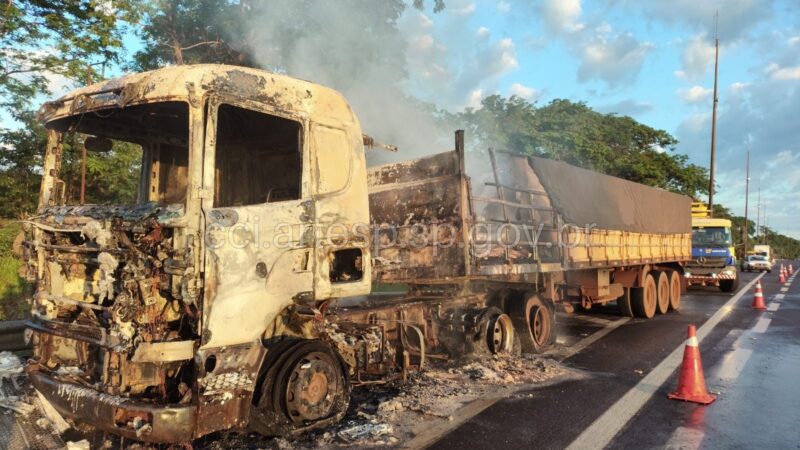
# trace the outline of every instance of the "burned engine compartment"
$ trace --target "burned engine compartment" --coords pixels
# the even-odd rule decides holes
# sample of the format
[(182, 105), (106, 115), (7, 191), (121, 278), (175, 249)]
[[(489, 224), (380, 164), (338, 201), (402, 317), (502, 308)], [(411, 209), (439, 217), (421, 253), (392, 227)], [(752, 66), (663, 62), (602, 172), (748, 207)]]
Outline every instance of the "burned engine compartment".
[(29, 327), (35, 350), (33, 361), (37, 368), (68, 381), (110, 394), (158, 403), (190, 403), (195, 378), (193, 356), (199, 326), (200, 308), (193, 285), (194, 276), (192, 250), (180, 228), (168, 219), (181, 216), (180, 208), (144, 204), (128, 207), (92, 206), (44, 208), (38, 216), (26, 222), (25, 260), (28, 278), (34, 282), (35, 290)]

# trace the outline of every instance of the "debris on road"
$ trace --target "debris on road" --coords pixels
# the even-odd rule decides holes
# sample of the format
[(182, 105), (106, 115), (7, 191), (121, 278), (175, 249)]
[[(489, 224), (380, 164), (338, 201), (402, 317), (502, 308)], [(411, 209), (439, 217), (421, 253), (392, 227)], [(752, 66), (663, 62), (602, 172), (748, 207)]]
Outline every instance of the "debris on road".
[(566, 367), (551, 358), (534, 355), (497, 355), (488, 358), (446, 362), (436, 362), (426, 366), (424, 371), (413, 373), (405, 383), (398, 381), (361, 387), (353, 390), (350, 408), (344, 420), (338, 425), (301, 436), (294, 440), (284, 438), (270, 439), (256, 435), (230, 434), (195, 443), (193, 448), (212, 450), (232, 447), (309, 450), (313, 449), (370, 448), (398, 447), (438, 424), (454, 421), (462, 409), (473, 401), (489, 397), (512, 397), (516, 395), (528, 395), (526, 391), (543, 385), (582, 377), (580, 372)]

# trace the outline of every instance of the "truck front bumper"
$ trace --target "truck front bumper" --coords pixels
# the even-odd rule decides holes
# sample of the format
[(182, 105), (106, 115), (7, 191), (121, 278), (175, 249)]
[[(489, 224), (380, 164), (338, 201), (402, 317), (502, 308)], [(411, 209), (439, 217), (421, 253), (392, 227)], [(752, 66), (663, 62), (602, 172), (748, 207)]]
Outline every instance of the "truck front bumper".
[(718, 285), (719, 281), (724, 280), (732, 280), (737, 278), (736, 267), (727, 267), (727, 268), (709, 271), (708, 269), (696, 272), (692, 271), (691, 268), (687, 268), (684, 275), (689, 285)]
[(183, 443), (192, 441), (196, 427), (197, 409), (195, 405), (157, 405), (141, 402), (135, 402), (125, 398), (102, 393), (90, 388), (76, 384), (57, 380), (37, 370), (34, 363), (26, 368), (34, 386), (54, 407), (62, 415), (71, 419), (91, 425), (108, 432), (130, 438), (153, 443)]

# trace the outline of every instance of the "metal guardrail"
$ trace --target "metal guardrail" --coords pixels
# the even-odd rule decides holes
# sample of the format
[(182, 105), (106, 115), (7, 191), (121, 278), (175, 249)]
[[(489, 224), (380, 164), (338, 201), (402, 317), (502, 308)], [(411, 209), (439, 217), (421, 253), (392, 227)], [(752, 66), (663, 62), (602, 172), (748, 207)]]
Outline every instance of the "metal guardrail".
[(0, 321), (0, 351), (10, 351), (15, 352), (26, 351), (30, 349), (30, 346), (26, 345), (24, 340), (25, 322), (22, 320), (15, 320), (11, 321)]

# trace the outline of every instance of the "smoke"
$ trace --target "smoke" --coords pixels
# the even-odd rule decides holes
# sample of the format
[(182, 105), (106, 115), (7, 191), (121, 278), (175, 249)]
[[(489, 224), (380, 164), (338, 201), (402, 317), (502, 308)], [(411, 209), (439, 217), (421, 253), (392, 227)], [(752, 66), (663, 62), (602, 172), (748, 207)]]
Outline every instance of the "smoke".
[(256, 63), (265, 68), (331, 87), (343, 93), (358, 116), (364, 132), (374, 137), (379, 142), (397, 145), (400, 149), (398, 155), (379, 150), (367, 152), (371, 164), (411, 158), (452, 148), (452, 131), (435, 118), (436, 108), (415, 99), (406, 93), (409, 78), (407, 56), (408, 40), (396, 26), (407, 5), (400, 1), (345, 0), (333, 2), (321, 1), (273, 0), (268, 2), (253, 2), (242, 25), (249, 52)]

